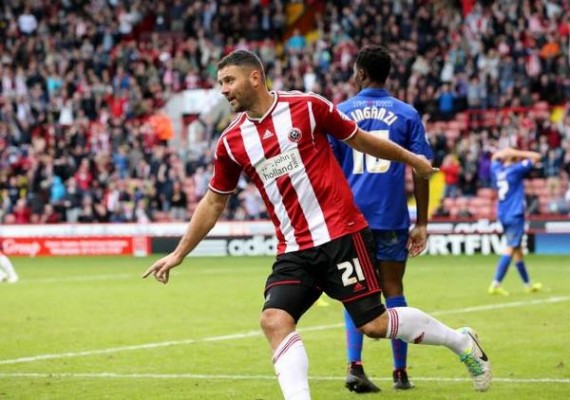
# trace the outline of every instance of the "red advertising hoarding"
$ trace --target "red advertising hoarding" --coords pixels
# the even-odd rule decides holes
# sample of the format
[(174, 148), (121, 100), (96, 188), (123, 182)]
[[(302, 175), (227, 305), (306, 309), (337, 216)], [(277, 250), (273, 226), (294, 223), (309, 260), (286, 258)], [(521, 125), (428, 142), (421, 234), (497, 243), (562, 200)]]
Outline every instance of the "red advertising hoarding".
[(138, 236), (103, 236), (99, 237), (28, 237), (6, 238), (2, 241), (4, 253), (9, 256), (52, 256), (75, 255), (127, 255), (144, 256), (150, 254), (150, 241), (148, 237)]

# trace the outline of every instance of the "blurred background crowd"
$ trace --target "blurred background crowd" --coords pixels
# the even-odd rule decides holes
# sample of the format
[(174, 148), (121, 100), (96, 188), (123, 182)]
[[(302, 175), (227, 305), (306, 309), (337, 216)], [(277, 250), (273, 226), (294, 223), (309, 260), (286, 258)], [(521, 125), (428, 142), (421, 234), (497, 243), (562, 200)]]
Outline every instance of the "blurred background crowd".
[[(186, 134), (177, 134), (164, 106), (174, 94), (187, 90), (216, 88), (216, 61), (234, 49), (254, 50), (266, 65), (268, 85), (274, 90), (296, 89), (320, 93), (337, 103), (357, 92), (350, 81), (354, 57), (361, 46), (375, 42), (388, 46), (395, 60), (388, 87), (393, 95), (414, 105), (423, 117), (434, 152), (434, 164), (442, 168), (441, 202), (435, 216), (493, 217), (493, 194), (490, 188), (490, 156), (493, 150), (507, 146), (540, 152), (544, 158), (527, 185), (529, 214), (568, 214), (570, 202), (568, 183), (570, 164), (570, 3), (564, 0), (437, 1), (405, 0), (268, 1), (110, 0), (11, 0), (0, 7), (0, 222), (6, 224), (76, 222), (138, 222), (187, 220), (206, 190), (211, 173), (212, 149), (230, 117), (198, 119), (207, 133), (199, 157), (188, 157)], [(224, 216), (239, 220), (267, 217), (263, 205), (253, 186), (243, 179)], [(184, 147), (172, 139), (181, 135)]]

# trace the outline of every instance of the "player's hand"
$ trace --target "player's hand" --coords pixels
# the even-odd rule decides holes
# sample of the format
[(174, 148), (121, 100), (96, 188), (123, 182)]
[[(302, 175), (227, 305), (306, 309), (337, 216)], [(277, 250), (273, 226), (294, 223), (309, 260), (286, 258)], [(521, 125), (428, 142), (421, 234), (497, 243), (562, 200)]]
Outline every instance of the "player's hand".
[(178, 256), (172, 253), (156, 261), (152, 266), (148, 268), (142, 276), (142, 278), (145, 278), (152, 274), (153, 274), (156, 280), (164, 284), (168, 283), (169, 279), (169, 271), (173, 268), (179, 265), (182, 261)]
[(435, 173), (440, 169), (432, 167), (431, 162), (426, 158), (422, 154), (416, 157), (418, 161), (415, 164), (413, 169), (416, 176), (424, 179), (428, 179)]
[(414, 226), (410, 233), (407, 245), (409, 252), (410, 257), (414, 257), (422, 253), (426, 247), (427, 241), (427, 230), (426, 226)]

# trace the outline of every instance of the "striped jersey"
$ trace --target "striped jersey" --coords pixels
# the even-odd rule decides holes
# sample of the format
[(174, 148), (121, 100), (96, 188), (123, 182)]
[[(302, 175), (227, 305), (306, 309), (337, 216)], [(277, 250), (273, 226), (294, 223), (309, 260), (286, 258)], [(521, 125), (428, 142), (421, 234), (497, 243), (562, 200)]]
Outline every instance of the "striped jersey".
[(265, 115), (257, 119), (248, 117), (246, 113), (239, 113), (218, 140), (214, 162), (214, 172), (209, 185), (210, 189), (223, 195), (234, 192), (242, 170), (259, 190), (275, 228), (278, 241), (278, 254), (311, 248), (365, 228), (367, 224), (354, 202), (350, 189), (328, 143), (327, 133), (344, 142), (357, 132), (357, 125), (342, 114), (327, 100), (315, 94), (294, 91), (286, 92), (272, 92), (275, 101)]

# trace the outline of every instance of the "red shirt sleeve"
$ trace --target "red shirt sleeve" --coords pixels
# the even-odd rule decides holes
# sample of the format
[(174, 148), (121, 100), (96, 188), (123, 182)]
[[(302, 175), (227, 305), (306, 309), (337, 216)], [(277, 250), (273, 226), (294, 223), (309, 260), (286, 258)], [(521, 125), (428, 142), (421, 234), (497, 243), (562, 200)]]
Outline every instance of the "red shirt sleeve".
[(358, 128), (357, 124), (337, 109), (332, 102), (316, 94), (311, 94), (312, 111), (315, 117), (316, 124), (325, 132), (332, 135), (337, 139), (343, 141), (347, 140), (356, 134)]
[(229, 194), (233, 193), (237, 186), (242, 169), (240, 165), (235, 160), (232, 155), (231, 149), (228, 144), (227, 135), (223, 135), (219, 140), (217, 146), (213, 165), (214, 165), (212, 177), (209, 184), (210, 189), (217, 193), (224, 194)]

